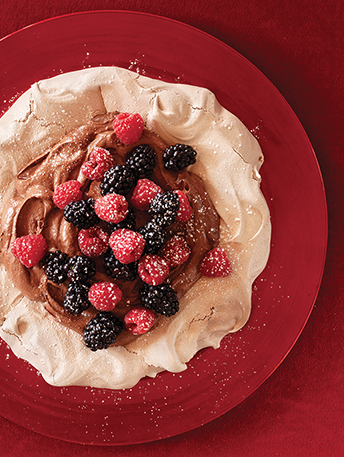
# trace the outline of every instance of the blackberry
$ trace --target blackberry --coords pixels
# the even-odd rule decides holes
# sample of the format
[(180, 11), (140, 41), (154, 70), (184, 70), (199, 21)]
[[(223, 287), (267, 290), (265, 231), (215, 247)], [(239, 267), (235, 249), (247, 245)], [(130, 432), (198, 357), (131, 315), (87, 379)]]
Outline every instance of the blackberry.
[(134, 210), (130, 207), (128, 213), (124, 220), (116, 224), (112, 223), (108, 223), (109, 227), (110, 227), (111, 231), (113, 231), (124, 228), (129, 229), (135, 231), (136, 225), (136, 216)]
[(65, 296), (64, 301), (64, 307), (67, 312), (71, 314), (80, 314), (87, 309), (92, 305), (88, 299), (88, 293), (89, 289), (88, 285), (80, 283), (75, 281), (71, 281), (68, 286)]
[(128, 264), (122, 264), (120, 261), (119, 262), (110, 248), (104, 255), (104, 268), (107, 274), (113, 278), (123, 280), (129, 281), (133, 281), (137, 276), (137, 262), (133, 262)]
[(179, 207), (179, 199), (178, 194), (171, 191), (165, 191), (167, 192), (157, 194), (153, 201), (150, 203), (149, 214), (152, 216), (157, 218), (157, 222), (164, 227), (171, 225), (174, 221), (176, 217)]
[(84, 332), (84, 339), (85, 345), (93, 351), (107, 348), (116, 341), (116, 339), (119, 334), (123, 329), (123, 323), (118, 319), (110, 312), (102, 311), (89, 321)]
[(86, 281), (96, 274), (96, 265), (94, 261), (90, 258), (80, 255), (76, 255), (69, 260), (69, 266), (68, 277), (73, 281), (84, 282)]
[(87, 200), (83, 200), (72, 202), (65, 206), (64, 213), (64, 217), (67, 222), (74, 224), (77, 228), (82, 229), (87, 229), (99, 223), (100, 220), (96, 214), (94, 208), (95, 201), (91, 197)]
[(69, 256), (65, 253), (64, 253), (59, 250), (55, 250), (57, 251), (47, 253), (42, 261), (42, 265), (48, 279), (57, 284), (62, 283), (67, 279), (67, 275), (69, 268)]
[(179, 143), (166, 148), (163, 154), (164, 167), (169, 170), (178, 171), (183, 169), (196, 162), (196, 157), (197, 153), (191, 146)]
[(130, 192), (136, 183), (136, 179), (135, 175), (131, 169), (124, 165), (118, 164), (116, 166), (105, 172), (103, 180), (100, 185), (101, 193), (104, 196), (111, 193), (126, 195)]
[(158, 223), (155, 219), (149, 221), (142, 227), (137, 231), (145, 238), (145, 247), (144, 249), (145, 253), (156, 254), (166, 241), (166, 235), (164, 227)]
[(151, 309), (158, 313), (169, 317), (175, 314), (179, 309), (179, 303), (176, 292), (172, 288), (169, 284), (165, 283), (155, 286), (146, 284), (140, 289), (141, 301), (143, 306), (148, 309)]
[(126, 161), (126, 166), (132, 170), (136, 176), (137, 179), (147, 177), (151, 175), (154, 169), (155, 165), (155, 161), (156, 151), (152, 147), (147, 144), (141, 144), (131, 150), (130, 154)]

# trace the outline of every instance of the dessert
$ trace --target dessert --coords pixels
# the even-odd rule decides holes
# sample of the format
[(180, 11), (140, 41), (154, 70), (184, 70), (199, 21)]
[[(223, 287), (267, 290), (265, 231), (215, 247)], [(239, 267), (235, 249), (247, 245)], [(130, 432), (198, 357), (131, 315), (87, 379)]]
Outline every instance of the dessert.
[[(46, 381), (54, 385), (84, 385), (117, 389), (133, 387), (143, 376), (154, 376), (164, 370), (180, 372), (199, 349), (209, 346), (218, 347), (223, 336), (242, 328), (250, 315), (252, 283), (265, 266), (269, 254), (270, 224), (268, 208), (261, 192), (259, 169), (264, 159), (258, 143), (239, 120), (219, 105), (212, 93), (205, 89), (153, 80), (119, 68), (108, 67), (84, 70), (38, 82), (16, 102), (0, 121), (2, 164), (0, 185), (2, 213), (1, 248), (0, 334), (18, 356), (26, 359), (41, 372)], [(39, 253), (32, 268), (24, 265), (19, 255), (26, 236), (42, 236), (47, 245), (45, 250), (41, 239), (29, 241)], [(104, 339), (99, 338), (99, 328), (104, 329)]]

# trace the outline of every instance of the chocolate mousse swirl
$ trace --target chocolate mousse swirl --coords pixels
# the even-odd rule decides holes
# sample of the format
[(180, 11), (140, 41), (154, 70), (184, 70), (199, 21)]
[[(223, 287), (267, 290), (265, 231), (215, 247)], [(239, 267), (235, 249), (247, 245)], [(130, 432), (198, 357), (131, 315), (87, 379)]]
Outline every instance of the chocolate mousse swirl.
[[(187, 223), (174, 223), (168, 228), (169, 236), (179, 234), (185, 237), (192, 252), (187, 262), (172, 270), (169, 277), (172, 286), (180, 298), (190, 289), (200, 276), (198, 266), (205, 253), (219, 243), (219, 217), (204, 187), (202, 180), (192, 173), (184, 170), (179, 173), (166, 170), (163, 165), (162, 155), (167, 145), (153, 132), (145, 128), (139, 141), (134, 145), (126, 146), (119, 141), (113, 130), (112, 125), (116, 112), (98, 116), (67, 134), (56, 144), (31, 162), (16, 177), (16, 195), (5, 204), (2, 217), (1, 242), (1, 254), (2, 260), (15, 286), (28, 298), (42, 302), (47, 311), (60, 323), (82, 334), (88, 321), (96, 314), (96, 310), (91, 307), (80, 315), (70, 315), (63, 307), (63, 300), (68, 284), (57, 285), (48, 280), (40, 264), (28, 270), (10, 253), (10, 247), (15, 238), (26, 235), (41, 233), (47, 241), (49, 251), (61, 250), (71, 256), (81, 254), (77, 240), (78, 229), (64, 219), (63, 211), (55, 206), (52, 199), (55, 187), (68, 180), (78, 179), (81, 183), (84, 198), (100, 198), (99, 182), (89, 180), (79, 171), (95, 146), (105, 148), (112, 153), (117, 163), (124, 163), (130, 150), (139, 144), (148, 144), (156, 150), (156, 165), (153, 175), (149, 178), (165, 190), (180, 189), (186, 193), (193, 209), (193, 215)], [(130, 307), (139, 303), (138, 291), (142, 283), (140, 279), (129, 282), (118, 281), (106, 276), (100, 261), (97, 261), (97, 274), (91, 281), (105, 280), (115, 282), (121, 287), (123, 294), (122, 300), (112, 312), (119, 317), (123, 317)], [(137, 220), (138, 226), (145, 224), (145, 215), (137, 210)], [(123, 336), (117, 340), (117, 344), (126, 344), (128, 337)]]

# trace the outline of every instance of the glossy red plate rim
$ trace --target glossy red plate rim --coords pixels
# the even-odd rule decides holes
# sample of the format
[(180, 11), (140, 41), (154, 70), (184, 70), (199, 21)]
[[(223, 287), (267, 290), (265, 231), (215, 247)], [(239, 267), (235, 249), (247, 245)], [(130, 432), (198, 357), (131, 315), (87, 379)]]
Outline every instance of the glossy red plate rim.
[[(123, 11), (91, 11), (57, 17), (31, 25), (0, 40), (0, 62), (3, 71), (0, 77), (0, 112), (4, 112), (25, 89), (38, 80), (64, 72), (100, 65), (116, 65), (171, 82), (179, 82), (203, 86), (213, 91), (222, 105), (238, 116), (259, 140), (265, 156), (265, 163), (262, 169), (262, 189), (270, 208), (273, 227), (271, 253), (267, 267), (254, 284), (252, 316), (244, 329), (225, 338), (220, 348), (200, 351), (188, 365), (188, 370), (179, 374), (163, 373), (155, 379), (144, 379), (135, 387), (126, 391), (117, 391), (79, 387), (57, 388), (48, 385), (28, 363), (16, 358), (2, 341), (0, 345), (1, 368), (0, 375), (1, 415), (17, 424), (47, 436), (80, 443), (102, 445), (136, 444), (169, 437), (191, 430), (216, 418), (232, 409), (258, 388), (274, 371), (290, 351), (308, 320), (319, 290), (326, 256), (327, 234), (327, 214), (325, 192), (318, 163), (308, 138), (292, 109), (270, 81), (253, 65), (229, 46), (202, 31), (168, 18), (142, 13)], [(154, 30), (154, 38), (146, 30)], [(25, 68), (25, 74), (20, 73), (20, 67)]]

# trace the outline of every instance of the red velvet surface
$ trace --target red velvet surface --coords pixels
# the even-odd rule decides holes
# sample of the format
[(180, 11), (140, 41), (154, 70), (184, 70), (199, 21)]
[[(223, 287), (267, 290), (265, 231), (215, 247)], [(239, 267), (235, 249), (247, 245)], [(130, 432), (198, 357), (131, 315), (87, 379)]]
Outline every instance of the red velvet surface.
[(344, 160), (343, 126), (344, 122), (344, 58), (344, 33), (343, 29), (344, 5), (341, 0), (291, 0), (287, 2), (280, 0), (219, 0), (212, 2), (205, 0), (182, 1), (101, 0), (62, 0), (58, 2), (13, 0), (0, 0), (0, 37), (5, 36), (29, 24), (55, 16), (79, 11), (109, 9), (140, 11), (172, 18), (198, 28), (225, 42), (246, 57), (266, 75), (285, 97), (302, 123), (316, 152), (324, 180), (329, 210), (329, 233), (328, 254), (319, 295), (308, 323), (290, 354), (264, 384), (240, 405), (219, 418), (202, 427), (176, 437), (142, 445), (111, 447), (77, 445), (42, 436), (14, 424), (0, 416), (0, 456), (9, 456), (136, 456), (168, 455), (185, 456), (334, 456), (344, 455), (343, 411), (344, 395), (344, 329), (343, 287)]

